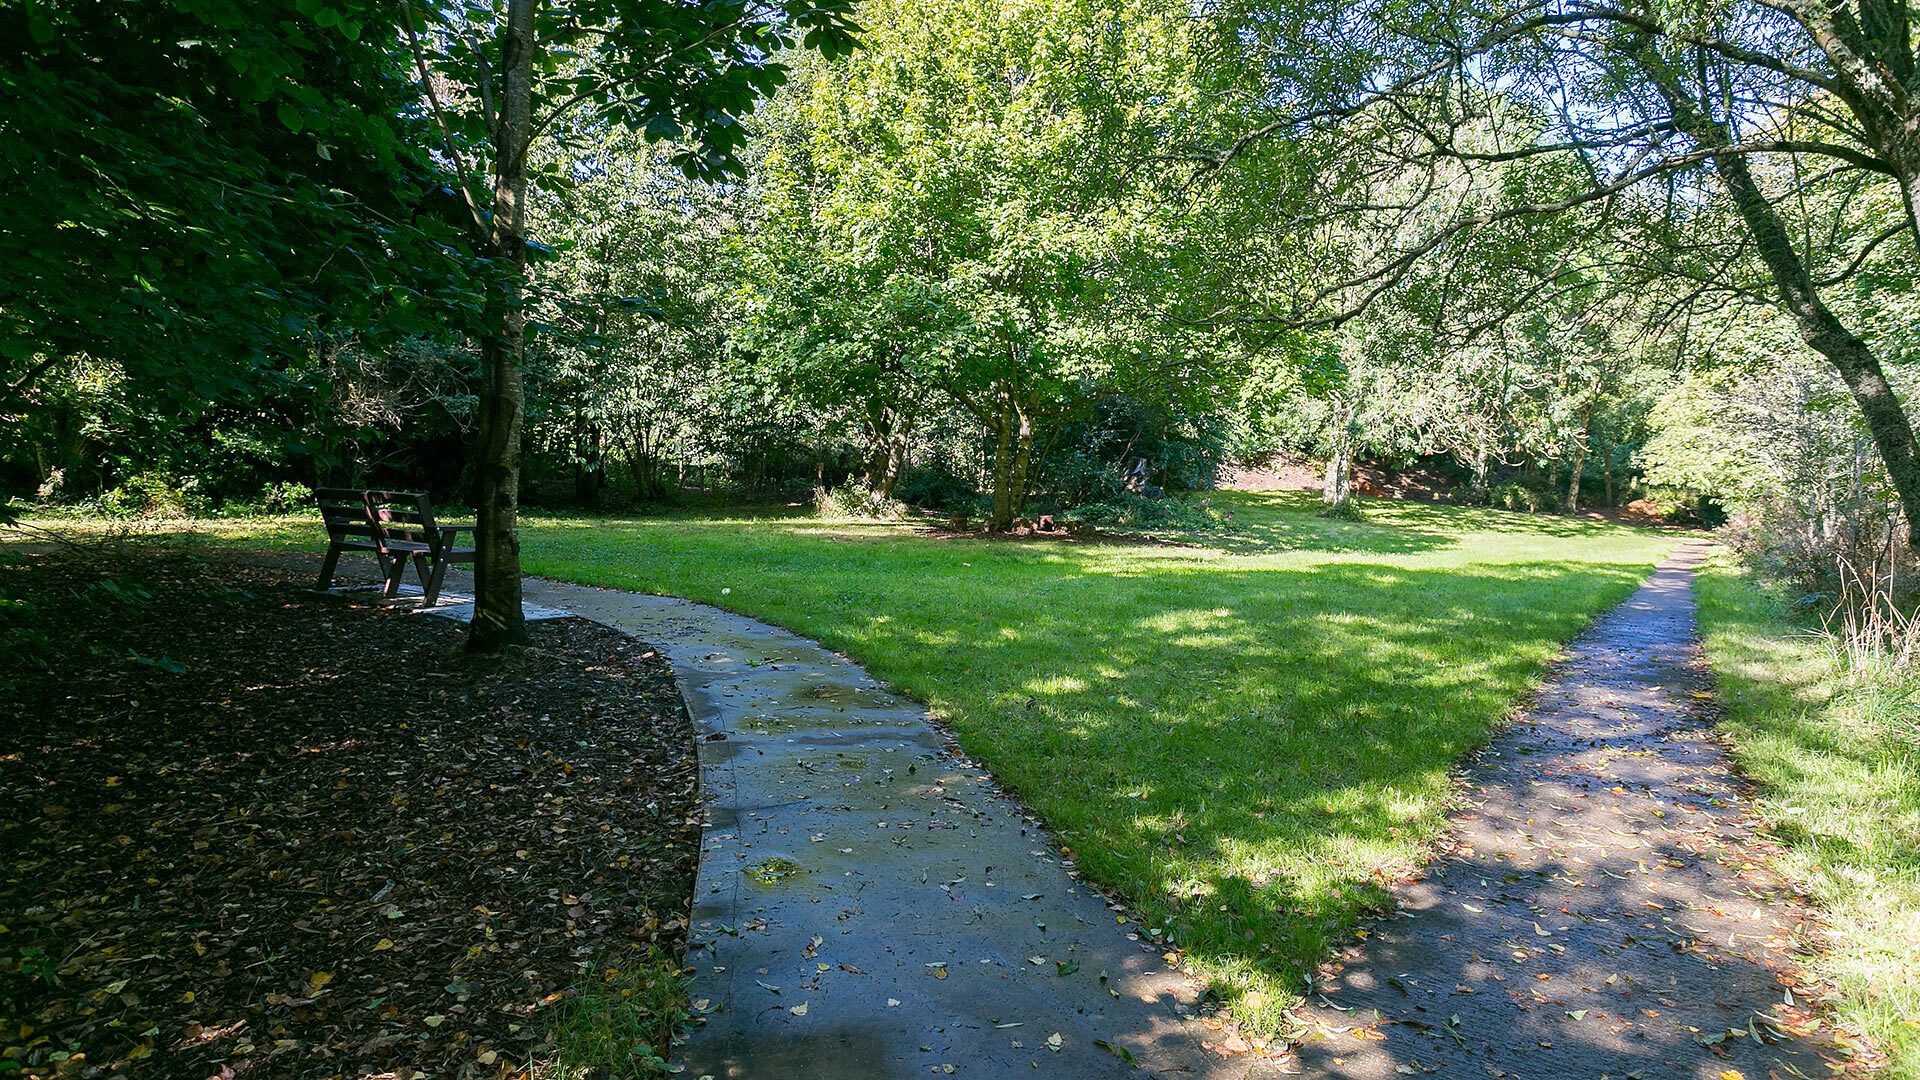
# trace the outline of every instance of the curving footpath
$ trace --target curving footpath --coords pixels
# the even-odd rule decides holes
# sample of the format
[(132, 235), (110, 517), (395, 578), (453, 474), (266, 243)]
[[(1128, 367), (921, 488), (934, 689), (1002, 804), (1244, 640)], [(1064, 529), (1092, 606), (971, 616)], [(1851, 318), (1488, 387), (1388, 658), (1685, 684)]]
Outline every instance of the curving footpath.
[(693, 998), (707, 1015), (677, 1057), (689, 1077), (801, 1080), (939, 1076), (1080, 1078), (1129, 1076), (1245, 1077), (1260, 1064), (1221, 1058), (1200, 1044), (1209, 1032), (1192, 1018), (1198, 989), (1139, 942), (1031, 820), (930, 723), (923, 708), (889, 691), (848, 659), (783, 629), (691, 601), (527, 579), (526, 601), (601, 622), (653, 644), (669, 658), (699, 731), (706, 823), (692, 919)]
[(1695, 639), (1691, 576), (1709, 547), (1691, 543), (1571, 645), (1523, 718), (1471, 761), (1446, 855), (1399, 893), (1400, 910), (1334, 966), (1299, 1016), (1309, 1032), (1292, 1060), (1217, 1054), (1196, 1015), (1198, 989), (1141, 943), (1034, 823), (909, 702), (841, 656), (781, 628), (689, 601), (527, 578), (525, 599), (549, 617), (575, 613), (657, 645), (670, 660), (698, 730), (706, 822), (692, 918), (693, 999), (705, 1018), (676, 1056), (685, 1076), (796, 1080), (938, 1076), (1243, 1078), (1278, 1074), (1392, 1080), (1400, 1076), (1698, 1078), (1825, 1076), (1836, 1047), (1817, 1024), (1790, 960), (1812, 932), (1809, 910), (1765, 867), (1748, 800), (1701, 714), (1706, 683)]

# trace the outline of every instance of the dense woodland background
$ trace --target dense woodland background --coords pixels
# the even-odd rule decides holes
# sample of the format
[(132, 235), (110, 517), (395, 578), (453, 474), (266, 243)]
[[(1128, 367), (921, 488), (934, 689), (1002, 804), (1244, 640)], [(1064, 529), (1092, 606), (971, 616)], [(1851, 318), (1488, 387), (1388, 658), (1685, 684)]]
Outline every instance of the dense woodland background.
[[(1902, 552), (1901, 495), (1920, 497), (1904, 394), (1916, 339), (1913, 107), (1913, 31), (1900, 5), (1526, 3), (1480, 12), (1402, 0), (1326, 9), (1281, 1), (881, 0), (777, 5), (525, 4), (534, 58), (511, 55), (513, 5), (173, 1), (29, 5), (0, 15), (22, 52), (5, 64), (0, 164), (18, 197), (0, 251), (0, 485), (13, 497), (128, 515), (288, 509), (325, 483), (423, 488), (452, 503), (475, 496), (484, 412), (505, 355), (524, 384), (521, 488), (528, 503), (633, 510), (716, 494), (887, 515), (923, 509), (997, 530), (1046, 513), (1108, 527), (1206, 526), (1205, 492), (1229, 468), (1312, 470), (1342, 513), (1353, 481), (1523, 510), (1608, 510), (1717, 524), (1731, 516), (1756, 549), (1810, 583)], [(512, 71), (529, 76), (522, 245), (501, 230)]]

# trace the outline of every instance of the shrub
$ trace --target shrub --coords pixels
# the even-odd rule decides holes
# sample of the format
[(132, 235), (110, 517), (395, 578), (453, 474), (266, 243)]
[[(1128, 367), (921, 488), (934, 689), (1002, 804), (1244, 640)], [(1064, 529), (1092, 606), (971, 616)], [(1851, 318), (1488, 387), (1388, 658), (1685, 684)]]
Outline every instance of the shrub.
[(974, 484), (944, 464), (912, 466), (902, 478), (895, 489), (895, 496), (908, 505), (944, 511), (963, 511), (973, 509), (979, 495)]
[(1535, 490), (1522, 484), (1511, 481), (1494, 486), (1488, 493), (1488, 501), (1490, 505), (1510, 510), (1536, 512), (1548, 505), (1548, 500)]
[(284, 482), (268, 486), (262, 497), (262, 504), (271, 513), (287, 513), (309, 508), (313, 505), (314, 492), (304, 484), (292, 482)]
[(98, 499), (99, 511), (109, 517), (177, 518), (201, 515), (209, 509), (205, 498), (197, 492), (197, 481), (191, 478), (177, 478), (154, 470), (134, 474)]
[(910, 511), (906, 504), (896, 499), (891, 499), (858, 485), (845, 485), (832, 489), (815, 489), (813, 499), (816, 510), (823, 516), (845, 518), (879, 520), (898, 520), (907, 516)]
[(222, 513), (240, 516), (261, 516), (290, 514), (313, 508), (313, 490), (305, 485), (295, 482), (278, 482), (267, 485), (252, 499), (227, 501), (221, 506)]
[(1357, 498), (1350, 497), (1335, 503), (1324, 504), (1317, 513), (1320, 517), (1334, 520), (1351, 521), (1362, 521), (1366, 518)]
[(1904, 525), (1894, 504), (1865, 504), (1850, 515), (1809, 515), (1805, 507), (1785, 498), (1761, 503), (1735, 516), (1720, 534), (1747, 565), (1768, 579), (1790, 583), (1797, 607), (1826, 619), (1846, 610), (1864, 612), (1879, 604), (1910, 612), (1919, 600), (1920, 569), (1903, 539)]

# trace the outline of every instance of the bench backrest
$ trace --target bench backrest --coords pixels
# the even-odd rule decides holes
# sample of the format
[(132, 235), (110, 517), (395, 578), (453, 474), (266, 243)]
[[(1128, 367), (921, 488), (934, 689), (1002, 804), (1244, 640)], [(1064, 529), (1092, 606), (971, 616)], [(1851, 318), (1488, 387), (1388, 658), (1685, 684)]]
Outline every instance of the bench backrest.
[(425, 493), (333, 488), (319, 488), (314, 493), (330, 538), (335, 541), (350, 539), (371, 543), (384, 552), (390, 542), (425, 544), (432, 548), (441, 543), (429, 496)]
[(384, 535), (383, 539), (435, 545), (440, 543), (429, 495), (419, 492), (375, 491), (365, 492), (367, 512), (370, 521), (377, 523)]
[(366, 491), (358, 489), (318, 488), (314, 494), (330, 538), (335, 541), (351, 537), (380, 543), (381, 538), (371, 519)]

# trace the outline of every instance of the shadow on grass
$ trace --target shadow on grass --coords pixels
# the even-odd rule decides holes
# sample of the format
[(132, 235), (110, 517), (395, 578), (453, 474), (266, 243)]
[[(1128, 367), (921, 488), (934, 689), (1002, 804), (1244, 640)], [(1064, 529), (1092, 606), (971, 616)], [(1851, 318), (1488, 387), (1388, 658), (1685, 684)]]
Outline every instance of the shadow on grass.
[(1326, 521), (1304, 512), (1312, 496), (1224, 493), (1239, 549), (1210, 534), (1204, 547), (935, 542), (913, 535), (914, 524), (823, 522), (798, 513), (754, 520), (533, 518), (524, 540), (528, 571), (578, 583), (686, 596), (782, 625), (852, 657), (950, 722), (968, 750), (1044, 815), (1093, 879), (1120, 892), (1207, 977), (1229, 989), (1260, 989), (1275, 1010), (1328, 949), (1386, 897), (1379, 884), (1417, 862), (1440, 827), (1450, 765), (1489, 734), (1562, 643), (1634, 589), (1663, 539), (1600, 522), (1411, 503), (1368, 503), (1369, 522)]
[(1449, 570), (1338, 562), (1298, 569), (1161, 568), (1151, 589), (1127, 577), (1082, 578), (1073, 604), (972, 604), (970, 615), (893, 613), (857, 627), (806, 626), (948, 716), (970, 750), (1044, 814), (1092, 877), (1123, 892), (1204, 971), (1234, 988), (1297, 987), (1332, 944), (1387, 901), (1380, 883), (1414, 864), (1437, 830), (1451, 764), (1485, 739), (1563, 639), (1633, 590), (1643, 574), (1638, 566), (1538, 562)]

